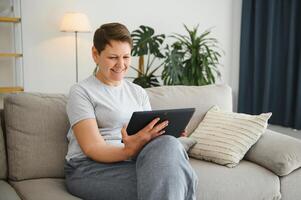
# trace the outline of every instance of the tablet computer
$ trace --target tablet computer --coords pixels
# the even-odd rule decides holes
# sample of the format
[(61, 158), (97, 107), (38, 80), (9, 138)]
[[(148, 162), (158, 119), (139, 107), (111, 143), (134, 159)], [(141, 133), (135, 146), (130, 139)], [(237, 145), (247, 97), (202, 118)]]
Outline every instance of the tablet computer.
[(170, 109), (162, 110), (142, 111), (134, 112), (131, 117), (131, 118), (127, 127), (127, 131), (128, 135), (132, 135), (136, 133), (142, 129), (154, 119), (158, 117), (161, 119), (156, 123), (159, 123), (164, 122), (162, 121), (168, 120), (169, 122), (168, 126), (164, 129), (166, 135), (172, 135), (176, 137), (180, 137), (182, 132), (184, 131), (192, 116), (195, 111), (195, 108), (184, 108), (180, 109)]

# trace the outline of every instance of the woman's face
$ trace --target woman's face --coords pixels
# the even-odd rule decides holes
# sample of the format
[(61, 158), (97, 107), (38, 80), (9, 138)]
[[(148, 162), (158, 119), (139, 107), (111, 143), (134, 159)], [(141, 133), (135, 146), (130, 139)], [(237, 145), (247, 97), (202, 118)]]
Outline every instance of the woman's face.
[(93, 58), (95, 62), (95, 63), (99, 65), (99, 70), (96, 76), (102, 81), (106, 84), (115, 86), (119, 85), (121, 80), (123, 79), (129, 68), (131, 61), (131, 47), (129, 43), (125, 42), (118, 41), (112, 40), (111, 42), (110, 40), (110, 45), (106, 45), (105, 49), (99, 53), (98, 52), (94, 46), (92, 49)]

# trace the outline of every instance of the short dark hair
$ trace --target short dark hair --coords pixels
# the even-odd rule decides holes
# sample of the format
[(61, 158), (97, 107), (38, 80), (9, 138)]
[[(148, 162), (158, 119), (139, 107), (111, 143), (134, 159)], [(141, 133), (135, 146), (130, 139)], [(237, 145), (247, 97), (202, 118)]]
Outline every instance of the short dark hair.
[(133, 44), (130, 32), (129, 31), (125, 25), (118, 23), (108, 23), (102, 25), (95, 31), (93, 40), (93, 44), (96, 49), (97, 49), (98, 53), (99, 53), (105, 49), (106, 45), (110, 45), (110, 41), (114, 40), (119, 41), (130, 43), (131, 48)]

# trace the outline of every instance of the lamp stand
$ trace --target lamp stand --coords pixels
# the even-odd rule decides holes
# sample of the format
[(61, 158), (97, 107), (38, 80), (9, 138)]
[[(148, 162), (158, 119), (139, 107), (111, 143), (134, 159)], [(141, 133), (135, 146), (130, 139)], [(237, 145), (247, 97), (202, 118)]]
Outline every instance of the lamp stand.
[(77, 42), (77, 33), (79, 32), (75, 31), (75, 46), (76, 60), (76, 84), (78, 81), (78, 54), (77, 45), (78, 47)]

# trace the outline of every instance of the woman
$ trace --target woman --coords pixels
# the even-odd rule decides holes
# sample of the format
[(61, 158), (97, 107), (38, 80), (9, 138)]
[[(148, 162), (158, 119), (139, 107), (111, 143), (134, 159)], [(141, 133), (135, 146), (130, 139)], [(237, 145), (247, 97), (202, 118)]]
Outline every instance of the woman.
[(95, 74), (75, 85), (71, 88), (67, 108), (67, 112), (71, 126), (68, 135), (69, 144), (65, 168), (66, 184), (70, 193), (84, 199), (116, 199), (133, 200), (137, 199), (146, 200), (181, 200), (195, 199), (195, 194), (197, 179), (195, 174), (188, 161), (188, 157), (184, 149), (175, 137), (163, 135), (164, 129), (168, 124), (167, 120), (158, 124), (159, 119), (155, 119), (134, 135), (128, 136), (125, 127), (134, 111), (151, 109), (147, 94), (141, 87), (123, 79), (130, 66), (132, 41), (129, 31), (124, 25), (117, 23), (103, 24), (95, 33), (92, 50), (92, 55), (97, 67)]

